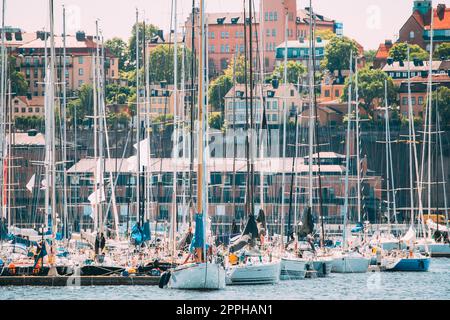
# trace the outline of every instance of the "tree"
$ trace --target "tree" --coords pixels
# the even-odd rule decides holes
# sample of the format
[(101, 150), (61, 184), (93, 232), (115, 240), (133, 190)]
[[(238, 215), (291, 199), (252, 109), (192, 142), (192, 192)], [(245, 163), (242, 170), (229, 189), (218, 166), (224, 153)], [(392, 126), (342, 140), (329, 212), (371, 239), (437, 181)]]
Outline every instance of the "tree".
[(366, 60), (366, 64), (369, 66), (372, 66), (375, 59), (375, 58), (377, 51), (375, 50), (366, 50), (368, 51), (364, 51), (364, 56)]
[(325, 51), (325, 58), (322, 62), (322, 67), (327, 69), (331, 72), (338, 70), (340, 74), (342, 70), (349, 70), (350, 54), (352, 51), (354, 58), (358, 53), (358, 48), (356, 42), (346, 37), (336, 37), (338, 36), (332, 38), (326, 46)]
[[(433, 93), (433, 101), (438, 105), (440, 117), (440, 125), (441, 129), (448, 128), (450, 128), (450, 89), (444, 86), (438, 88), (438, 90)], [(434, 107), (433, 110), (437, 110)]]
[[(287, 79), (288, 83), (297, 84), (300, 77), (304, 75), (306, 73), (306, 69), (304, 65), (302, 63), (295, 61), (288, 61), (287, 66)], [(284, 64), (282, 64), (276, 68), (273, 73), (272, 77), (273, 77), (277, 76), (281, 81), (279, 82), (284, 82)]]
[(10, 73), (11, 87), (12, 93), (13, 93), (17, 96), (25, 96), (27, 93), (29, 88), (28, 87), (28, 83), (25, 78), (24, 74), (16, 70), (16, 57), (12, 56), (8, 56), (8, 69)]
[[(129, 54), (128, 59), (129, 63), (126, 67), (128, 71), (136, 65), (136, 24), (134, 24), (131, 31), (131, 36), (129, 40), (129, 48), (128, 52)], [(158, 31), (158, 27), (152, 24), (145, 24), (145, 35), (146, 39), (150, 39), (156, 35)], [(143, 51), (144, 24), (140, 21), (138, 25), (139, 33), (139, 46), (140, 52), (144, 52)]]
[(233, 86), (233, 82), (231, 77), (227, 75), (222, 75), (212, 81), (208, 90), (209, 102), (211, 105), (213, 110), (222, 111), (224, 108), (224, 98), (226, 94), (230, 91)]
[[(156, 47), (152, 52), (150, 56), (150, 81), (153, 83), (157, 83), (163, 81), (167, 81), (168, 84), (174, 84), (174, 49), (172, 45), (163, 44)], [(181, 81), (183, 50), (179, 47), (178, 54), (178, 81)], [(192, 51), (185, 47), (185, 67), (190, 66), (192, 57)]]
[[(88, 84), (84, 84), (77, 92), (77, 99), (69, 101), (67, 105), (68, 112), (68, 116), (71, 124), (75, 124), (79, 125), (81, 123), (86, 120), (86, 116), (93, 115), (93, 90), (92, 85)], [(75, 117), (75, 111), (76, 113), (76, 120)]]
[(434, 53), (434, 58), (440, 60), (449, 60), (450, 58), (450, 43), (443, 43), (438, 46), (437, 47)]
[[(391, 57), (396, 61), (407, 61), (407, 57), (408, 45), (407, 43), (396, 43), (391, 49), (389, 52), (390, 57)], [(410, 45), (410, 61), (414, 61), (412, 60), (417, 59), (424, 61), (429, 59), (429, 55), (427, 51), (423, 50), (420, 46), (416, 45)]]
[(111, 39), (110, 39), (105, 42), (105, 48), (110, 51), (110, 53), (119, 59), (119, 71), (120, 71), (124, 70), (126, 62), (127, 64), (129, 57), (128, 53), (129, 49), (127, 43), (120, 38), (116, 37), (115, 37)]
[(233, 74), (237, 83), (240, 84), (244, 84), (245, 82), (245, 57), (244, 55), (240, 55), (236, 58), (237, 59), (233, 58), (228, 66), (228, 68), (224, 71), (224, 75), (228, 76), (231, 79), (233, 79)]
[(316, 37), (320, 37), (323, 40), (330, 40), (337, 35), (331, 30), (329, 29), (320, 29), (322, 30), (317, 30), (315, 33)]
[(218, 130), (221, 130), (224, 124), (224, 120), (223, 116), (221, 112), (212, 112), (209, 117), (208, 122), (210, 128)]
[[(391, 103), (397, 99), (397, 90), (391, 78), (384, 72), (382, 70), (365, 68), (359, 71), (358, 76), (359, 97), (362, 103), (362, 107), (371, 115), (373, 114), (373, 104), (377, 98), (379, 102), (384, 101), (385, 91), (385, 82), (387, 79), (388, 99)], [(345, 87), (343, 97), (342, 97), (344, 101), (348, 101), (349, 78), (346, 78)], [(352, 91), (355, 95), (355, 81), (353, 76), (352, 87)]]

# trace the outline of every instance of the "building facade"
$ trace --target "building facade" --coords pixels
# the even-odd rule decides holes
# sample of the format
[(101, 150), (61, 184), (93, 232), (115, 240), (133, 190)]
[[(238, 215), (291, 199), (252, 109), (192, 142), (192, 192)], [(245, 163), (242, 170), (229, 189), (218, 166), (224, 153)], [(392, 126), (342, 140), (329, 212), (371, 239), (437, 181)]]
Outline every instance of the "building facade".
[[(97, 44), (93, 36), (86, 36), (83, 32), (79, 32), (76, 36), (66, 36), (66, 73), (64, 77), (62, 76), (63, 62), (63, 37), (59, 36), (55, 37), (56, 60), (57, 76), (57, 82), (61, 83), (63, 78), (65, 78), (67, 85), (67, 90), (71, 91), (75, 91), (85, 84), (93, 84), (93, 77), (94, 55), (96, 54)], [(17, 62), (17, 67), (25, 76), (28, 83), (29, 91), (28, 93), (34, 96), (44, 96), (45, 86), (44, 82), (46, 70), (46, 52), (45, 48), (49, 46), (48, 33), (41, 32), (37, 32), (34, 40), (22, 45), (16, 49)], [(118, 82), (119, 78), (118, 58), (114, 57), (106, 50), (105, 73), (106, 83)]]

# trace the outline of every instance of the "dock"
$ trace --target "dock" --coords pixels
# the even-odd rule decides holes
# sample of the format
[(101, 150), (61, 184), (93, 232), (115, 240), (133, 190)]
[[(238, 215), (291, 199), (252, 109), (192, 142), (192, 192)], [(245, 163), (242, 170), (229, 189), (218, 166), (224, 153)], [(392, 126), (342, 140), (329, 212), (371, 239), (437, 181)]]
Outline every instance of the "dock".
[(45, 276), (5, 276), (0, 278), (0, 287), (9, 286), (35, 286), (58, 287), (97, 286), (155, 286), (159, 284), (160, 276), (130, 276), (126, 277), (120, 276), (57, 276), (53, 277)]

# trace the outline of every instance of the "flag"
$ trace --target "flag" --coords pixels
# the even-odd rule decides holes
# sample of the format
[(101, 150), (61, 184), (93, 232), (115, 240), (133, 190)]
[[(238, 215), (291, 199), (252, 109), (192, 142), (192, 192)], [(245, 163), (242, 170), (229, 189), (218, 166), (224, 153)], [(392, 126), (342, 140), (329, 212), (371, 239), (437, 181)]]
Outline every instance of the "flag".
[(89, 202), (90, 200), (91, 205), (99, 204), (102, 202), (106, 201), (106, 195), (105, 197), (104, 187), (100, 188), (95, 192), (91, 194), (88, 198)]
[(35, 185), (36, 175), (34, 174), (31, 178), (27, 185), (26, 186), (27, 190), (29, 190), (29, 192), (33, 192), (33, 189)]

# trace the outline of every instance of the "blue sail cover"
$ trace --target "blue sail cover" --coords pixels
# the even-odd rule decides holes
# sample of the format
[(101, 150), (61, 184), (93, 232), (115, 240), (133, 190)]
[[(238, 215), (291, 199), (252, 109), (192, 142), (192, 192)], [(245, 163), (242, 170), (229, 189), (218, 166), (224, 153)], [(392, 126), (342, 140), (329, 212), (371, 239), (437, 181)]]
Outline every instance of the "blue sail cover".
[(137, 222), (132, 228), (131, 237), (133, 241), (134, 244), (139, 245), (150, 239), (150, 226), (148, 222), (146, 222), (143, 227), (142, 226), (141, 228)]
[(190, 251), (192, 252), (197, 248), (204, 248), (204, 238), (203, 231), (204, 233), (203, 220), (203, 215), (201, 214), (196, 214), (195, 219), (195, 223), (196, 223), (195, 227), (195, 231), (193, 241), (191, 242)]

